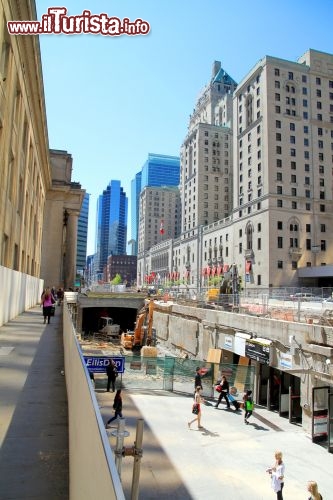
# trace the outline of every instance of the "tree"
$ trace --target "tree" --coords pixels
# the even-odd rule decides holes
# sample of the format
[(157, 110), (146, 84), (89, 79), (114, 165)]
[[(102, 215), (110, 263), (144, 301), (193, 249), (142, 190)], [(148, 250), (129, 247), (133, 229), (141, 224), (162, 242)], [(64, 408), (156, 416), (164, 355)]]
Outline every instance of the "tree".
[(122, 279), (120, 274), (118, 272), (115, 277), (111, 280), (111, 284), (113, 285), (117, 285), (122, 283)]

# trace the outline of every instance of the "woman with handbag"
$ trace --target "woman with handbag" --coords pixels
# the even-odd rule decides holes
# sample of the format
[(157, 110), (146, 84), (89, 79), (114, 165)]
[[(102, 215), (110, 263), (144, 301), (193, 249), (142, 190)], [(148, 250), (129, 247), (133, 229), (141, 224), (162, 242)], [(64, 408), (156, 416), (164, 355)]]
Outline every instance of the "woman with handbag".
[(52, 308), (54, 301), (50, 288), (46, 288), (43, 292), (41, 298), (41, 305), (43, 308), (44, 325), (46, 323), (46, 319), (48, 320), (48, 324), (50, 323), (50, 319), (52, 311)]
[(201, 396), (201, 388), (202, 387), (198, 386), (196, 388), (193, 405), (192, 406), (192, 413), (196, 415), (196, 416), (192, 421), (188, 422), (188, 427), (191, 428), (191, 424), (195, 422), (196, 420), (198, 423), (198, 429), (202, 429), (201, 422), (201, 404), (205, 402), (204, 401)]

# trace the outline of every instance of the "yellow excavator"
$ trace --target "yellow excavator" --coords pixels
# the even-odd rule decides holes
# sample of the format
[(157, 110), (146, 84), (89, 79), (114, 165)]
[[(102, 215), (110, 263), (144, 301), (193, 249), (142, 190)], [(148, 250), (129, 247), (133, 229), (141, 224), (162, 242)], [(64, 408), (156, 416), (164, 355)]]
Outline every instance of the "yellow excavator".
[(154, 345), (155, 339), (153, 339), (152, 331), (153, 320), (154, 300), (150, 299), (148, 303), (140, 310), (137, 316), (134, 331), (132, 332), (126, 332), (121, 334), (121, 345), (126, 349), (138, 350), (144, 347), (150, 348), (151, 353), (156, 349)]

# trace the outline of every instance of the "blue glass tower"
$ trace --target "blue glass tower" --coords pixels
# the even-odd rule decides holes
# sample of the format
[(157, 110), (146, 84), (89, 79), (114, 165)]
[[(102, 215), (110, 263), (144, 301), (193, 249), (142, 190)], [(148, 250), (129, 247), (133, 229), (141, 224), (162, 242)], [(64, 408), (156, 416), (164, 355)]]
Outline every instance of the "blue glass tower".
[(126, 254), (127, 230), (127, 218), (128, 200), (125, 193), (118, 180), (112, 180), (107, 187), (99, 197), (97, 205), (97, 219), (96, 242), (96, 249), (97, 259), (95, 271), (101, 273), (106, 265), (108, 256), (113, 255), (119, 255)]
[(83, 200), (81, 209), (80, 214), (78, 219), (77, 238), (77, 248), (76, 265), (76, 269), (78, 273), (83, 273), (86, 266), (87, 239), (88, 231), (88, 222), (89, 206), (89, 202), (90, 194), (86, 193)]
[(142, 168), (141, 175), (141, 192), (144, 187), (151, 186), (159, 187), (162, 186), (179, 186), (180, 178), (180, 158), (178, 157), (165, 155), (153, 154), (149, 153), (148, 158)]
[(131, 182), (131, 231), (132, 253), (133, 255), (137, 255), (138, 246), (137, 239), (138, 230), (139, 210), (139, 200), (141, 189), (141, 179), (142, 175), (140, 171)]

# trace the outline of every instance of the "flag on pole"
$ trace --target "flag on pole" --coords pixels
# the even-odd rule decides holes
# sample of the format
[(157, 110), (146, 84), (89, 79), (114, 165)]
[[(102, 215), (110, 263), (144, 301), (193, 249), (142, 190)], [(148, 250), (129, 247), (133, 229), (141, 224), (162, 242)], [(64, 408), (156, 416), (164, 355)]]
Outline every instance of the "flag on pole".
[(164, 230), (164, 220), (161, 220), (160, 225), (160, 234), (163, 235), (165, 231)]

